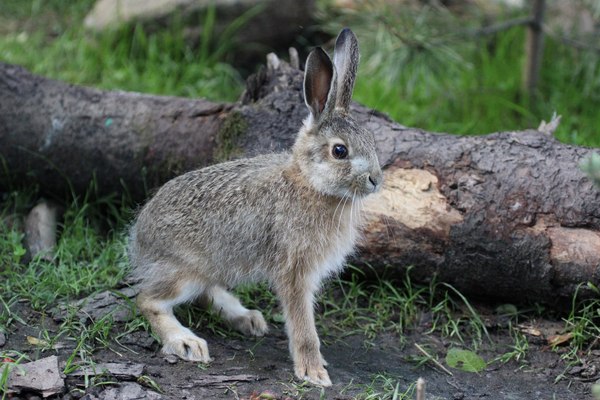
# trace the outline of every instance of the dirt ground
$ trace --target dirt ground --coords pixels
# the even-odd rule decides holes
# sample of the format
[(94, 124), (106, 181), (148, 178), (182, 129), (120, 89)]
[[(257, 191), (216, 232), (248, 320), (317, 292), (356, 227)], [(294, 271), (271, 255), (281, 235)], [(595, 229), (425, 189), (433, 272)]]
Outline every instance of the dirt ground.
[[(52, 398), (115, 399), (153, 398), (182, 399), (284, 399), (288, 398), (321, 399), (350, 399), (375, 393), (381, 393), (370, 398), (382, 398), (386, 392), (390, 399), (394, 388), (398, 384), (399, 394), (404, 393), (420, 376), (426, 380), (426, 399), (591, 399), (591, 385), (600, 378), (600, 353), (586, 362), (587, 368), (569, 368), (561, 358), (561, 354), (548, 348), (544, 339), (530, 337), (526, 362), (493, 363), (480, 373), (470, 373), (448, 368), (450, 375), (429, 361), (419, 366), (415, 359), (421, 355), (414, 343), (426, 347), (430, 353), (439, 355), (441, 364), (450, 342), (437, 335), (425, 335), (413, 332), (401, 346), (398, 336), (384, 332), (371, 341), (361, 335), (353, 335), (342, 338), (321, 334), (323, 342), (322, 351), (329, 364), (328, 369), (334, 386), (323, 390), (295, 381), (287, 346), (287, 339), (282, 324), (271, 324), (271, 332), (263, 338), (224, 337), (206, 332), (197, 332), (207, 340), (214, 362), (206, 366), (163, 357), (159, 352), (159, 345), (146, 331), (136, 331), (94, 354), (94, 361), (98, 363), (141, 363), (144, 367), (143, 374), (158, 384), (162, 390), (161, 394), (137, 383), (142, 381), (133, 377), (107, 377), (108, 383), (84, 389), (84, 377), (66, 376), (66, 391)], [(34, 360), (56, 354), (61, 367), (73, 349), (66, 340), (64, 348), (42, 352), (26, 340), (27, 336), (38, 337), (40, 323), (52, 332), (59, 326), (51, 319), (29, 311), (24, 305), (19, 311), (29, 325), (15, 324), (1, 350), (20, 350)], [(512, 342), (506, 331), (491, 332), (491, 343), (485, 339), (479, 354), (488, 361), (496, 357)], [(561, 324), (551, 321), (536, 321), (535, 326), (548, 332)], [(39, 394), (33, 393), (9, 394), (9, 398), (40, 399)], [(374, 379), (378, 374), (388, 377), (392, 386), (384, 388), (384, 378)], [(561, 373), (565, 373), (565, 378), (553, 383)], [(115, 325), (115, 332), (124, 327), (120, 323)]]

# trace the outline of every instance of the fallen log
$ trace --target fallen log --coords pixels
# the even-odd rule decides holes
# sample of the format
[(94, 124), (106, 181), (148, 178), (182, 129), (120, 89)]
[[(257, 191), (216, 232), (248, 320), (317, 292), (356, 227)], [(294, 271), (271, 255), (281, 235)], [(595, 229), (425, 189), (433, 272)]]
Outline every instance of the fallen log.
[[(355, 119), (376, 133), (379, 156), (385, 171), (385, 189), (365, 203), (368, 221), (361, 249), (351, 262), (381, 271), (388, 267), (402, 274), (409, 265), (414, 279), (423, 283), (433, 278), (451, 284), (468, 295), (518, 302), (541, 302), (559, 304), (574, 294), (580, 284), (600, 285), (600, 192), (577, 165), (594, 150), (562, 144), (546, 133), (532, 130), (467, 137), (431, 133), (397, 124), (376, 111), (353, 104)], [(302, 72), (271, 55), (267, 67), (249, 79), (245, 93), (237, 104), (212, 103), (202, 100), (164, 97), (78, 87), (31, 75), (19, 67), (0, 64), (0, 147), (6, 172), (0, 178), (0, 190), (6, 189), (12, 180), (37, 184), (43, 192), (56, 194), (67, 189), (81, 194), (94, 176), (99, 193), (128, 190), (135, 199), (143, 199), (146, 187), (153, 187), (186, 170), (231, 158), (283, 150), (290, 146), (306, 112), (301, 92)], [(581, 287), (582, 295), (591, 289)]]

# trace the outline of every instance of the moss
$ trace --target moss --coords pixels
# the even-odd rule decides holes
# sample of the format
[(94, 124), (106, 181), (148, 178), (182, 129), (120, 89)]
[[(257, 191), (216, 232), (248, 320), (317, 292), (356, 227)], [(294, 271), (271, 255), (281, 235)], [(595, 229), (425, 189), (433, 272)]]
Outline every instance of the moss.
[(239, 140), (246, 132), (248, 128), (248, 125), (244, 117), (240, 112), (234, 111), (227, 116), (216, 136), (216, 144), (214, 152), (214, 160), (217, 162), (224, 162), (242, 154), (243, 150), (238, 146)]

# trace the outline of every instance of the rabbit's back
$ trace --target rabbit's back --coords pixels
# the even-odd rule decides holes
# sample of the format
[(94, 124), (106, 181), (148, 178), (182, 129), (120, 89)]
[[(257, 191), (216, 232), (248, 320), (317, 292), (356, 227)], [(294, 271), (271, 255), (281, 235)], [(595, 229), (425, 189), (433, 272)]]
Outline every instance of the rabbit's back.
[[(202, 278), (229, 285), (235, 285), (241, 282), (270, 279), (285, 262), (293, 253), (305, 253), (307, 260), (311, 254), (327, 257), (327, 248), (339, 237), (347, 237), (343, 206), (338, 209), (335, 223), (331, 217), (332, 201), (339, 201), (320, 196), (297, 182), (295, 171), (289, 171), (291, 154), (283, 153), (233, 161), (190, 172), (174, 179), (163, 186), (149, 203), (142, 209), (132, 230), (130, 248), (131, 258), (138, 275), (148, 280), (148, 276), (159, 275), (164, 279), (171, 274), (177, 279), (184, 275), (202, 274)], [(336, 242), (338, 250), (345, 247)]]

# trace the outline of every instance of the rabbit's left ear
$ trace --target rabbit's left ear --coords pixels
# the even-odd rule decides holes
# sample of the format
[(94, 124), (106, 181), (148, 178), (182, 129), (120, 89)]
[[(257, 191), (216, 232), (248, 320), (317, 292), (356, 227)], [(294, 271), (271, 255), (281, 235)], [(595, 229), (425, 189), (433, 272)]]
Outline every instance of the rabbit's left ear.
[(352, 31), (348, 28), (344, 28), (340, 33), (336, 41), (333, 61), (337, 75), (337, 93), (335, 107), (344, 110), (348, 110), (351, 100), (360, 56), (359, 53), (358, 40)]

